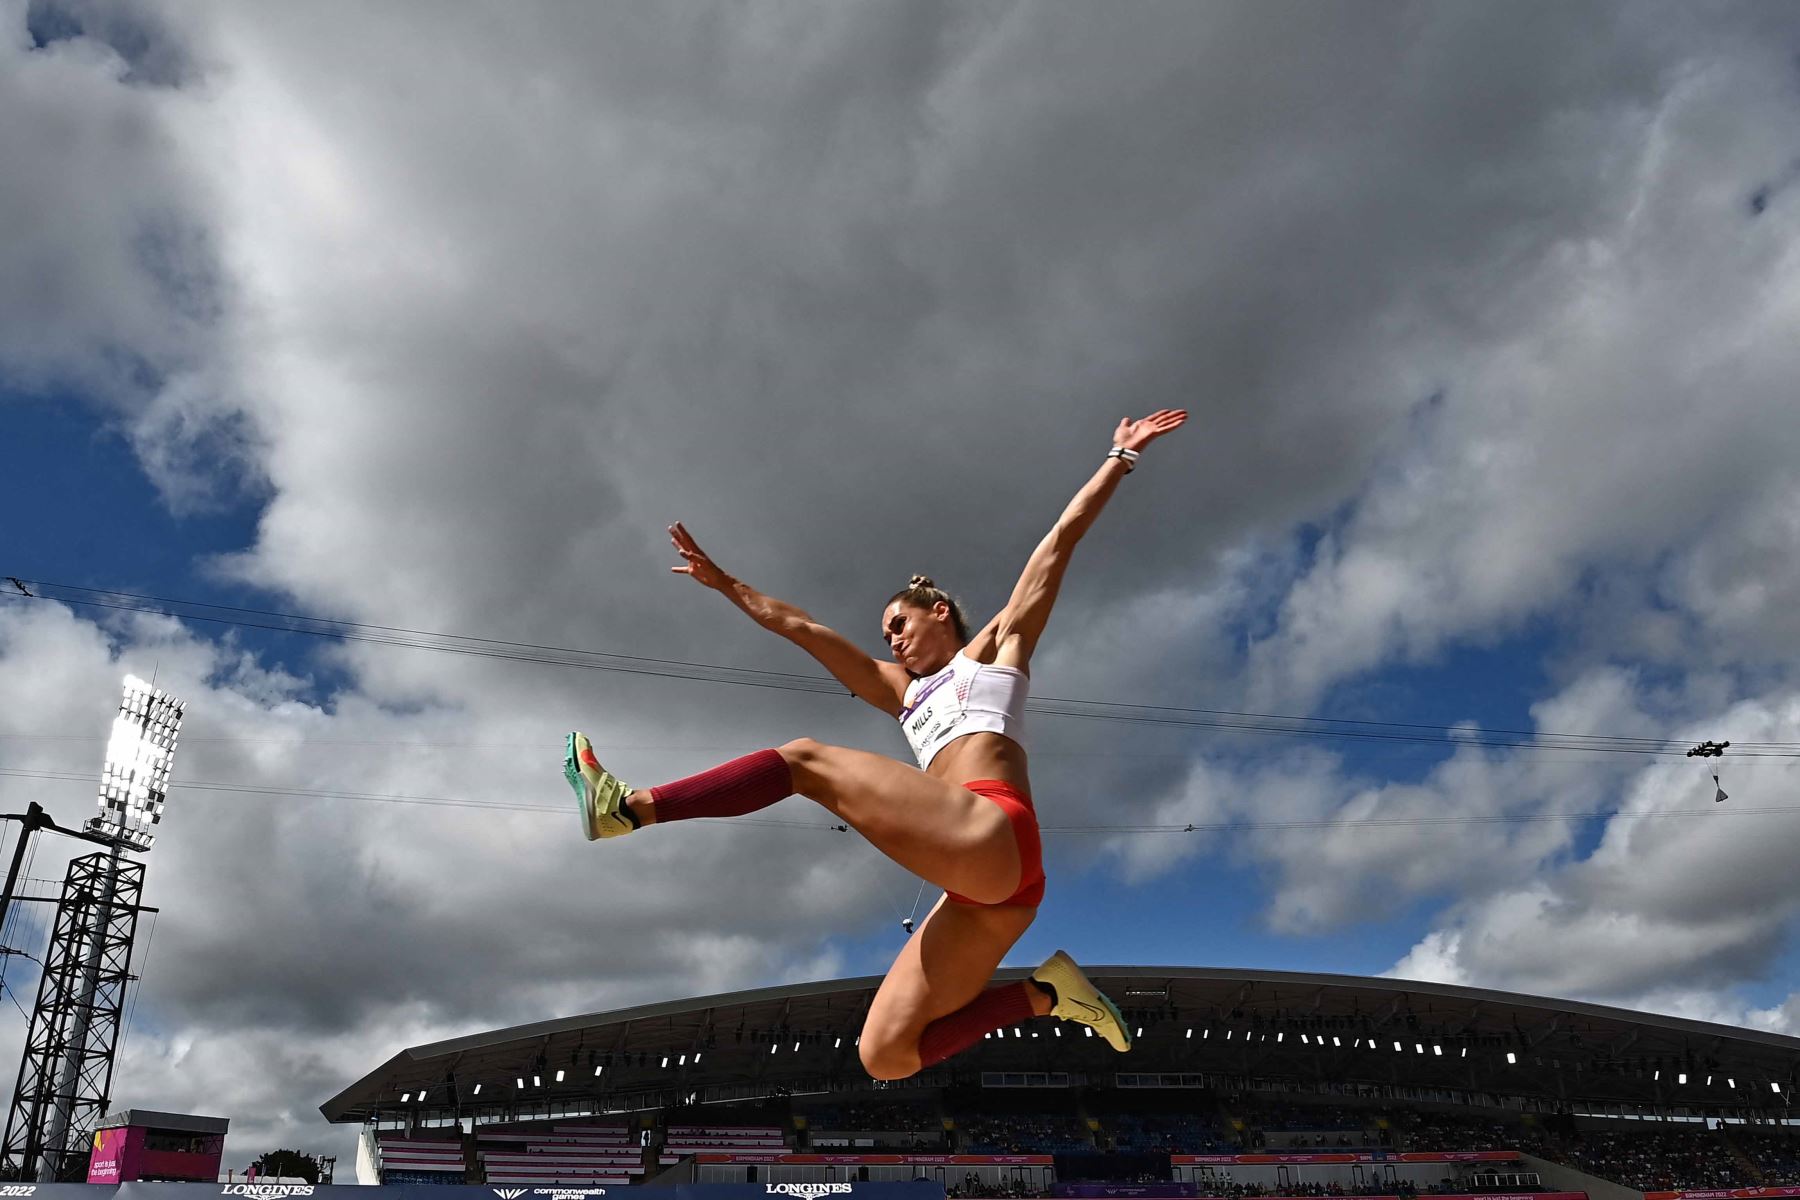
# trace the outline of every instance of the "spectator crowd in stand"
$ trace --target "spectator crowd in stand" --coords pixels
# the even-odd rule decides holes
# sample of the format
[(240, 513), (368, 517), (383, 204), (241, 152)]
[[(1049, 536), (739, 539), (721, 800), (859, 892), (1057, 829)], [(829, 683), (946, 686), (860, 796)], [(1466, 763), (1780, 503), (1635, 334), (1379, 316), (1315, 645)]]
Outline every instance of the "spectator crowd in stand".
[(1095, 1147), (1092, 1132), (1084, 1122), (1072, 1115), (1062, 1114), (974, 1114), (957, 1118), (956, 1125), (963, 1135), (962, 1152), (978, 1154), (1058, 1153), (1092, 1151)]
[(1583, 1132), (1557, 1154), (1563, 1161), (1583, 1171), (1638, 1190), (1716, 1189), (1742, 1186), (1744, 1172), (1721, 1135), (1715, 1131), (1663, 1129), (1644, 1133)]
[(1800, 1130), (1781, 1132), (1737, 1126), (1728, 1131), (1730, 1138), (1762, 1174), (1764, 1184), (1774, 1186), (1800, 1186)]
[(1545, 1136), (1540, 1128), (1533, 1125), (1435, 1112), (1401, 1109), (1389, 1117), (1404, 1147), (1413, 1151), (1532, 1150), (1545, 1144)]

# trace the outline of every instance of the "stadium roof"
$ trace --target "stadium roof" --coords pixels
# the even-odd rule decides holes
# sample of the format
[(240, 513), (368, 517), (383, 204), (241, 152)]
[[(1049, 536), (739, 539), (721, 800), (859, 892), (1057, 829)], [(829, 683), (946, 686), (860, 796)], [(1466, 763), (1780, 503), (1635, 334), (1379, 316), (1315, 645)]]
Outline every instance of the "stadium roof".
[[(1232, 969), (1115, 966), (1086, 969), (1143, 1032), (1131, 1054), (1119, 1056), (1075, 1026), (1041, 1020), (1002, 1038), (986, 1040), (933, 1073), (937, 1082), (976, 1081), (979, 1072), (1059, 1072), (1110, 1085), (1116, 1073), (1168, 1074), (1432, 1088), (1564, 1102), (1763, 1111), (1787, 1109), (1800, 1073), (1800, 1038), (1579, 1002), (1396, 979)], [(501, 1112), (512, 1106), (549, 1116), (585, 1103), (610, 1111), (665, 1105), (697, 1094), (703, 1099), (866, 1086), (853, 1041), (880, 979), (869, 977), (815, 982), (665, 1002), (490, 1031), (403, 1050), (320, 1106), (329, 1122)], [(1024, 978), (1026, 970), (999, 971), (1001, 982)]]

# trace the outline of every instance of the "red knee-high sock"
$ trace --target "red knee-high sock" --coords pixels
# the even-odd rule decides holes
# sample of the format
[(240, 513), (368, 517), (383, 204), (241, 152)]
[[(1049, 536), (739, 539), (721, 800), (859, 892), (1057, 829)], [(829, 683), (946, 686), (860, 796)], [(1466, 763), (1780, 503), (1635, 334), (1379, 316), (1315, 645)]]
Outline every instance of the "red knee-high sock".
[(1033, 1017), (1029, 982), (1022, 981), (987, 990), (966, 1006), (927, 1025), (920, 1039), (919, 1050), (922, 1068), (934, 1065), (970, 1046), (993, 1030), (1019, 1024)]
[(792, 777), (787, 763), (777, 751), (769, 749), (756, 752), (695, 775), (650, 789), (657, 823), (696, 818), (740, 816), (760, 810), (794, 793)]

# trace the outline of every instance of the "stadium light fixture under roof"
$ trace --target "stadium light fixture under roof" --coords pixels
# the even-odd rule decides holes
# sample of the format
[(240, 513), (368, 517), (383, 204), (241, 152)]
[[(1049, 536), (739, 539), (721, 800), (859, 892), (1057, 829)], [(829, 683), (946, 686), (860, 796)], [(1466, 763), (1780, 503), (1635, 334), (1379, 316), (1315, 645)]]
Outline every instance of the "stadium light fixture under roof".
[(165, 805), (172, 761), (184, 707), (183, 703), (133, 675), (126, 676), (121, 706), (110, 736), (98, 796), (99, 816), (87, 822), (87, 831), (114, 837), (130, 848), (142, 852), (150, 850)]

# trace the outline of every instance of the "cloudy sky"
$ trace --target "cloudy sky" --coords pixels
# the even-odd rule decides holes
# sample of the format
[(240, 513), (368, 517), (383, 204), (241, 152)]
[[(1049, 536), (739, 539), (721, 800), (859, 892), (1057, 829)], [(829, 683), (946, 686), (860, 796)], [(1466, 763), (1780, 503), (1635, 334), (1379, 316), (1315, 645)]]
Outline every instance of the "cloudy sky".
[[(1237, 733), (1176, 721), (1036, 717), (1032, 777), (1049, 839), (1050, 898), (1014, 957), (1384, 973), (1609, 1002), (1799, 1033), (1800, 544), (1800, 11), (1788, 4), (841, 3), (132, 5), (0, 0), (0, 467), (9, 486), (0, 567), (45, 595), (0, 601), (0, 812), (39, 800), (67, 825), (86, 818), (122, 673), (149, 674), (188, 703), (174, 794), (148, 873), (157, 918), (113, 1095), (123, 1105), (230, 1115), (235, 1163), (278, 1145), (348, 1154), (315, 1106), (401, 1046), (511, 1023), (699, 993), (884, 970), (919, 884), (792, 799), (755, 824), (707, 823), (596, 847), (580, 840), (559, 772), (562, 733), (581, 726), (625, 779), (647, 784), (801, 734), (905, 755), (897, 729), (850, 699), (299, 636), (80, 604), (76, 586), (617, 654), (816, 675), (811, 662), (669, 568), (664, 526), (680, 518), (727, 569), (878, 648), (880, 604), (915, 571), (935, 575), (984, 620), (1123, 415), (1182, 405), (1194, 420), (1150, 451), (1082, 548), (1034, 671), (1040, 697), (1411, 724), (1399, 741)], [(1721, 806), (1706, 763), (1488, 731), (1769, 744), (1724, 758)], [(22, 906), (8, 943), (42, 953), (44, 906)], [(56, 882), (74, 845), (44, 838), (29, 873)], [(0, 1064), (17, 1060), (24, 1019), (0, 1002)], [(34, 966), (12, 959), (3, 991), (29, 1008)]]

